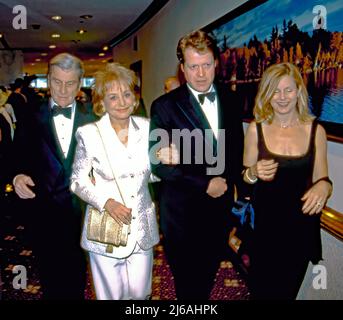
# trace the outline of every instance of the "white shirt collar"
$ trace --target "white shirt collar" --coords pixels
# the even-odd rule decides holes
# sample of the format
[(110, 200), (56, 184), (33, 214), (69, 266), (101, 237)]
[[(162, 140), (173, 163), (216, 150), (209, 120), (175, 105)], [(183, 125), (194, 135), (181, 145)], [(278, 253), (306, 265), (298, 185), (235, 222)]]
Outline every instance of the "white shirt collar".
[(195, 97), (199, 104), (199, 100), (198, 95), (201, 94), (211, 92), (215, 92), (213, 84), (210, 87), (208, 91), (204, 92), (200, 92), (194, 89), (187, 83), (187, 85), (190, 90)]

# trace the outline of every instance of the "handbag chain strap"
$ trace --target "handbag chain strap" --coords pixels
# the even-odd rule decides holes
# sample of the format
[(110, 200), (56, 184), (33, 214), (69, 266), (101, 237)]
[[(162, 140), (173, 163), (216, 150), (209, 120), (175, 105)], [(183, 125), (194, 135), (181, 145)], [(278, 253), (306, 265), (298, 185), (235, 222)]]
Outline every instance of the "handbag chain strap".
[(110, 160), (108, 156), (107, 149), (106, 149), (104, 141), (100, 131), (99, 127), (97, 123), (94, 123), (96, 127), (102, 142), (103, 147), (105, 152), (106, 157), (110, 167), (113, 177), (115, 183), (120, 195), (122, 201), (124, 206), (126, 206), (123, 195), (122, 196), (121, 190), (118, 183), (114, 173), (113, 168), (111, 164)]

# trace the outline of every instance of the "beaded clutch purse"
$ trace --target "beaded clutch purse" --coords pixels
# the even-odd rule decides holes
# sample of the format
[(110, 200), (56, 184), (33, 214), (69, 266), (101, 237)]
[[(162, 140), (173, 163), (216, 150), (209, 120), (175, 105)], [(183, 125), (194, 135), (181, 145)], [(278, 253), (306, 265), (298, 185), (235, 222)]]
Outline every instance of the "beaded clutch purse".
[[(130, 231), (130, 225), (121, 224), (114, 220), (106, 210), (102, 212), (91, 206), (88, 213), (87, 230), (87, 239), (93, 241), (99, 242), (110, 246), (114, 246), (118, 247), (127, 245), (128, 238)], [(109, 252), (114, 251), (107, 247), (106, 251)]]

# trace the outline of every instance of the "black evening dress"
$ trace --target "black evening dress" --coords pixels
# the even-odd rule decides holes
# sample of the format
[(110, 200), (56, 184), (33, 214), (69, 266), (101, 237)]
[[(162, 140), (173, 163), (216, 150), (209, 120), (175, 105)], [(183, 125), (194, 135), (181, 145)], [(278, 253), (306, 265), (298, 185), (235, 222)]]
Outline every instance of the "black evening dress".
[(258, 159), (274, 159), (279, 165), (274, 180), (269, 182), (265, 182), (260, 180), (256, 183), (252, 199), (255, 212), (255, 225), (254, 238), (251, 256), (250, 289), (253, 299), (295, 299), (305, 274), (309, 262), (318, 263), (321, 258), (320, 215), (311, 215), (303, 214), (301, 209), (303, 204), (302, 197), (312, 184), (312, 177), (315, 153), (315, 138), (317, 122), (313, 120), (307, 152), (299, 156), (287, 156), (275, 154), (268, 150), (264, 139), (262, 125), (257, 123), (258, 145)]

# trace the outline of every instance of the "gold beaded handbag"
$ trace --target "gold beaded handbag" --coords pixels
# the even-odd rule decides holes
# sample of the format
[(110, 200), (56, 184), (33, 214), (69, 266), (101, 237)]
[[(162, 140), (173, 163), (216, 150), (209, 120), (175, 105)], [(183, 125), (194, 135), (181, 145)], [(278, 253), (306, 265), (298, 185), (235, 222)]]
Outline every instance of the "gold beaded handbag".
[[(126, 246), (130, 232), (130, 225), (119, 223), (109, 214), (107, 210), (100, 211), (95, 208), (90, 206), (88, 211), (87, 232), (87, 239), (93, 241), (101, 243), (107, 245), (106, 250), (107, 253), (113, 253), (113, 246), (117, 247), (122, 246)], [(116, 179), (108, 156), (102, 136), (100, 132), (99, 128), (95, 122), (96, 127), (101, 139), (106, 156), (112, 172), (113, 178), (120, 195), (123, 204), (125, 207), (125, 202)]]

